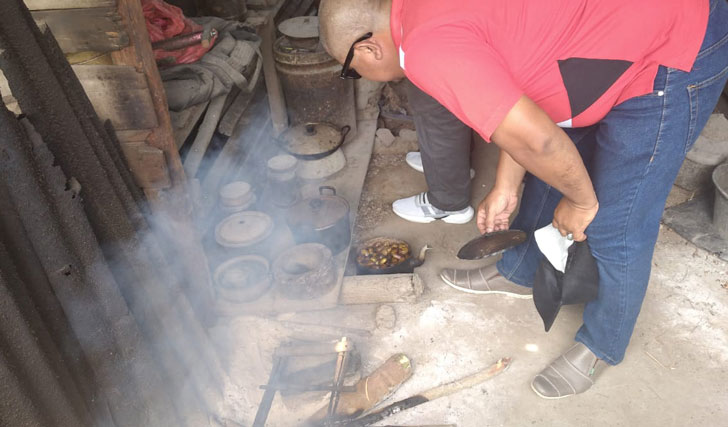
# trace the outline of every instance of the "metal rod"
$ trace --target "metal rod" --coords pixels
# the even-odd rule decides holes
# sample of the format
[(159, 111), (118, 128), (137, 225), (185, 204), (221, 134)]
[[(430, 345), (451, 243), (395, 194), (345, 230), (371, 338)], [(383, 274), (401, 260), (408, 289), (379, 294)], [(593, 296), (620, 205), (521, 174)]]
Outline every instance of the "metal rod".
[[(204, 31), (198, 31), (196, 32), (180, 35), (170, 38), (157, 41), (152, 43), (152, 49), (159, 49), (167, 51), (172, 51), (185, 48), (194, 45), (203, 43), (205, 39), (204, 36)], [(217, 36), (217, 29), (211, 29), (209, 35), (209, 40)]]
[(253, 427), (264, 427), (274, 399), (277, 390), (271, 386), (277, 382), (278, 382), (278, 378), (283, 370), (288, 359), (274, 356), (273, 363), (273, 368), (272, 368), (268, 383), (268, 388), (266, 388), (257, 411), (255, 419), (253, 423)]
[(336, 350), (338, 354), (333, 383), (334, 390), (332, 391), (327, 412), (327, 418), (332, 419), (338, 406), (340, 395), (340, 388), (341, 388), (344, 376), (344, 368), (348, 351), (348, 341), (346, 337), (343, 337), (336, 346)]
[(258, 388), (266, 390), (272, 388), (278, 391), (298, 391), (302, 392), (311, 391), (332, 391), (337, 390), (340, 392), (353, 392), (357, 391), (356, 386), (342, 386), (337, 389), (332, 385), (305, 385), (287, 384), (262, 385)]

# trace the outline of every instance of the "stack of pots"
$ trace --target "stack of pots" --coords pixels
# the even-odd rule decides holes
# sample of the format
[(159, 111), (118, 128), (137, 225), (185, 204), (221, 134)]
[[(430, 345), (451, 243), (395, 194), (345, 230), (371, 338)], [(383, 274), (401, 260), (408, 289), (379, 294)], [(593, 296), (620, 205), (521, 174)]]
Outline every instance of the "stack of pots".
[(349, 139), (356, 135), (356, 108), (353, 81), (339, 79), (341, 65), (324, 50), (319, 41), (318, 16), (302, 16), (283, 21), (279, 26), (279, 30), (283, 35), (274, 43), (274, 52), (276, 67), (283, 89), (290, 126), (314, 122), (327, 122), (340, 129), (348, 125), (351, 130)]
[(290, 155), (285, 154), (275, 156), (269, 159), (267, 163), (268, 197), (273, 205), (277, 207), (288, 207), (295, 203), (299, 198), (299, 192), (298, 183), (296, 179), (296, 170), (298, 163), (297, 159)]
[(256, 201), (256, 197), (249, 183), (242, 181), (235, 181), (223, 186), (219, 191), (219, 205), (222, 212), (229, 213), (233, 213), (243, 211), (251, 207)]

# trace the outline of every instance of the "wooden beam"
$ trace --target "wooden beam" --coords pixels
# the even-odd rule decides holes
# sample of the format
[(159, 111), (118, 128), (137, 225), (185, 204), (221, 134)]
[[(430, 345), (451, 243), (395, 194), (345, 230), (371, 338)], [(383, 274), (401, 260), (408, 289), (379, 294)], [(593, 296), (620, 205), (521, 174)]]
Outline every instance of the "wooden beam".
[(259, 31), (261, 35), (261, 51), (263, 59), (263, 69), (268, 97), (270, 112), (274, 135), (276, 136), (283, 132), (288, 126), (288, 119), (286, 106), (282, 86), (275, 67), (275, 63), (273, 51), (273, 46), (275, 38), (275, 27), (272, 14), (270, 14), (265, 21)]
[(118, 1), (114, 0), (24, 0), (25, 5), (32, 11), (36, 10), (59, 9), (91, 8), (106, 7), (115, 7)]
[(415, 302), (424, 293), (424, 284), (418, 274), (395, 274), (348, 276), (344, 277), (338, 304), (367, 304), (390, 303), (408, 303)]
[(134, 142), (130, 143), (122, 143), (121, 146), (130, 168), (138, 185), (143, 188), (150, 189), (163, 189), (167, 188), (171, 185), (164, 154), (161, 150), (150, 146), (143, 142)]
[(164, 152), (167, 160), (173, 187), (180, 187), (185, 188), (186, 179), (174, 138), (165, 91), (156, 63), (147, 31), (140, 0), (118, 0), (118, 12), (129, 35), (130, 45), (120, 51), (112, 52), (112, 58), (115, 64), (132, 65), (145, 76), (158, 122), (158, 126), (153, 129), (147, 142), (152, 146), (157, 148)]
[(146, 141), (148, 137), (151, 133), (151, 129), (142, 129), (138, 130), (117, 130), (116, 133), (117, 137), (120, 142), (142, 142)]
[(157, 127), (158, 123), (157, 117), (147, 83), (145, 75), (139, 72), (132, 66), (104, 65), (75, 65), (73, 69), (101, 120), (111, 120), (112, 124), (117, 131), (148, 129)]
[(106, 52), (120, 49), (129, 45), (129, 38), (121, 23), (121, 19), (115, 7), (103, 7), (99, 8), (47, 10), (39, 10), (30, 12), (37, 23), (44, 22), (50, 28), (59, 45), (64, 53), (70, 53), (86, 51)]

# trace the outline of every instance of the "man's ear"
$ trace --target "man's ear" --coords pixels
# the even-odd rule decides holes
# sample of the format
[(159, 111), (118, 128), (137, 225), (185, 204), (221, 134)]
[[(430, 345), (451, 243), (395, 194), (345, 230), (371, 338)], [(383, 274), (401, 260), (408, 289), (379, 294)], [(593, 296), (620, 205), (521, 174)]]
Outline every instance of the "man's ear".
[(355, 48), (358, 55), (367, 55), (376, 60), (381, 60), (384, 56), (383, 47), (380, 41), (376, 38), (372, 37), (357, 44)]

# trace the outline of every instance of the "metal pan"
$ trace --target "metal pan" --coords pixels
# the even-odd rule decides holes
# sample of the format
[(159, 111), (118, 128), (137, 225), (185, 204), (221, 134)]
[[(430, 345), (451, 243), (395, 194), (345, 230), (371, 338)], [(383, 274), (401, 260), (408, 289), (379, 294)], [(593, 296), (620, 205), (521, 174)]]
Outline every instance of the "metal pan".
[(518, 230), (503, 230), (484, 234), (472, 240), (463, 246), (459, 251), (457, 256), (461, 259), (472, 260), (476, 260), (499, 254), (510, 248), (518, 245), (526, 241), (527, 236), (525, 232)]

